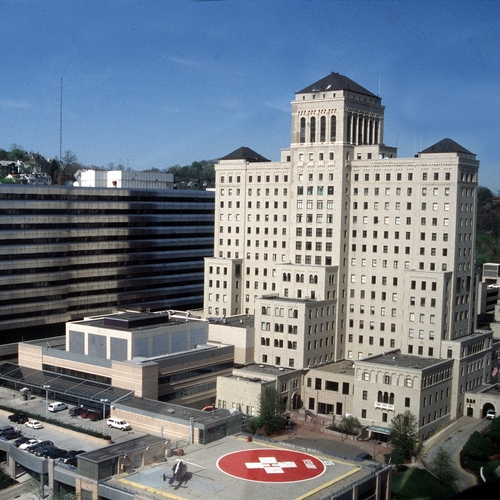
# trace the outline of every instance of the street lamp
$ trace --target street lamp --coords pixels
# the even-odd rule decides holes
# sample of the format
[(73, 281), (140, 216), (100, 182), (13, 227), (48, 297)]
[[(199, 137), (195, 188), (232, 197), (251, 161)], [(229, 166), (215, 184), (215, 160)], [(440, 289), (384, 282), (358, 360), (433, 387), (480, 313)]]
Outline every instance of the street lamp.
[(104, 437), (105, 431), (105, 417), (106, 413), (105, 408), (106, 408), (106, 404), (108, 401), (108, 399), (100, 399), (100, 400), (103, 404), (103, 429), (102, 433)]
[(49, 390), (51, 386), (49, 385), (45, 385), (41, 386), (46, 390), (46, 421), (48, 418), (48, 390)]

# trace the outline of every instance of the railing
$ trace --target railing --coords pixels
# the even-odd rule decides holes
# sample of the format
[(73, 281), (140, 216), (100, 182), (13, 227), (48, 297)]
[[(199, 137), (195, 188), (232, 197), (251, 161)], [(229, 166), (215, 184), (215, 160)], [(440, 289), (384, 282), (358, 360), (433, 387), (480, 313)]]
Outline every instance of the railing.
[(375, 408), (389, 411), (394, 411), (395, 407), (395, 405), (381, 402), (375, 402)]

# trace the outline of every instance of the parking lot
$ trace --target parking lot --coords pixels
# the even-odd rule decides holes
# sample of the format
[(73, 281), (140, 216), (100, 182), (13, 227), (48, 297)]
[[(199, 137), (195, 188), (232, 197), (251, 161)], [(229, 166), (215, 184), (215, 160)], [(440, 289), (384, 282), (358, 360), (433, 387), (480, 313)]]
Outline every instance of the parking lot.
[[(74, 417), (69, 414), (70, 404), (67, 409), (57, 412), (46, 412), (46, 399), (38, 396), (33, 396), (27, 401), (22, 401), (19, 392), (0, 387), (0, 404), (14, 408), (16, 413), (23, 414), (38, 414), (37, 418), (30, 418), (30, 420), (39, 419), (44, 428), (39, 429), (32, 429), (23, 424), (17, 424), (9, 421), (7, 417), (14, 412), (0, 410), (0, 427), (7, 425), (16, 426), (22, 431), (22, 435), (42, 440), (52, 440), (57, 447), (65, 449), (81, 449), (88, 451), (107, 445), (109, 441), (97, 438), (50, 423), (44, 421), (46, 417), (53, 420), (72, 425), (78, 428), (90, 429), (96, 432), (103, 433), (111, 436), (112, 441), (116, 442), (138, 435), (134, 429), (127, 431), (109, 428), (105, 419), (93, 422), (88, 419), (84, 419), (80, 417)], [(141, 436), (145, 433), (137, 433)], [(54, 402), (49, 399), (48, 403)]]

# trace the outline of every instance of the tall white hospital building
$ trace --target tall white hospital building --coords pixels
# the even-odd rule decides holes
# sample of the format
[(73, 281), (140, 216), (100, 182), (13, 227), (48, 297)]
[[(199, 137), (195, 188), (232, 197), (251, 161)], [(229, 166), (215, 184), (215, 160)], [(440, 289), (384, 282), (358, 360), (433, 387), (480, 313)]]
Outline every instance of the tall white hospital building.
[(333, 73), (296, 93), (292, 106), (291, 147), (282, 151), (280, 162), (270, 162), (245, 146), (222, 158), (216, 166), (215, 256), (205, 259), (204, 311), (207, 317), (228, 318), (239, 315), (254, 316), (254, 362), (302, 373), (293, 402), (324, 415), (353, 413), (364, 423), (383, 432), (393, 415), (409, 409), (419, 417), (421, 436), (426, 437), (444, 423), (466, 412), (467, 393), (489, 382), (494, 351), (491, 331), (476, 331), (475, 209), (479, 163), (475, 155), (449, 138), (440, 141), (412, 158), (397, 158), (397, 149), (384, 145), (384, 107), (381, 98), (341, 74)]

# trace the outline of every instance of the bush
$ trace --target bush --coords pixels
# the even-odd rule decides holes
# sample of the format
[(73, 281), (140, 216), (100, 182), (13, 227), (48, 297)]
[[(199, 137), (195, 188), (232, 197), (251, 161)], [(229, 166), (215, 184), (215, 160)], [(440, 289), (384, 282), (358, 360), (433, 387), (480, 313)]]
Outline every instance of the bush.
[(7, 488), (13, 485), (18, 483), (16, 480), (4, 473), (5, 472), (0, 471), (0, 490), (3, 489)]

